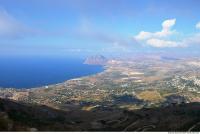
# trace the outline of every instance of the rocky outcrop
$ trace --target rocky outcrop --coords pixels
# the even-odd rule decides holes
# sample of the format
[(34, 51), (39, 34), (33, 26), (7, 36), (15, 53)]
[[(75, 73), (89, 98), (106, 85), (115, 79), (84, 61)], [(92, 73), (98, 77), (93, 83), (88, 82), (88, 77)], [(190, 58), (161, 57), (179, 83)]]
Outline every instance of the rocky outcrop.
[(84, 64), (97, 65), (105, 65), (107, 62), (108, 61), (107, 58), (103, 57), (105, 56), (100, 55), (97, 55), (89, 57), (85, 60)]

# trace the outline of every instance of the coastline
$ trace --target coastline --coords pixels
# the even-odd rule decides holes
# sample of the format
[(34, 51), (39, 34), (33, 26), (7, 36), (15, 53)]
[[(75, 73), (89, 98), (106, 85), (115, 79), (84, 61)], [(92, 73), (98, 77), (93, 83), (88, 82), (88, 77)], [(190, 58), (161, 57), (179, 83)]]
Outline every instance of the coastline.
[[(77, 80), (78, 79), (82, 80), (83, 79), (97, 75), (98, 75), (105, 72), (106, 71), (106, 67), (105, 66), (107, 65), (99, 65), (102, 66), (102, 70), (103, 71), (92, 74), (87, 75), (74, 78), (69, 79), (59, 83), (51, 84), (38, 87), (33, 88), (29, 88), (28, 90), (28, 88), (24, 89), (21, 90), (27, 91), (30, 90), (30, 91), (43, 89), (47, 88), (44, 86), (48, 86), (48, 88), (53, 88), (57, 86), (61, 86), (70, 81)], [(16, 90), (18, 90), (17, 88)]]
[[(62, 85), (68, 82), (69, 81), (77, 79), (82, 79), (93, 76), (103, 73), (106, 71), (106, 66), (108, 65), (98, 65), (101, 66), (102, 70), (99, 72), (91, 74), (86, 75), (73, 78), (67, 79), (69, 80), (64, 80), (64, 81), (52, 84), (49, 84), (41, 86), (29, 88), (21, 88), (7, 87), (9, 88), (0, 87), (0, 90), (11, 90), (15, 91), (20, 92), (32, 91), (42, 89), (48, 88), (52, 87), (51, 88)], [(92, 66), (94, 65), (89, 65)]]

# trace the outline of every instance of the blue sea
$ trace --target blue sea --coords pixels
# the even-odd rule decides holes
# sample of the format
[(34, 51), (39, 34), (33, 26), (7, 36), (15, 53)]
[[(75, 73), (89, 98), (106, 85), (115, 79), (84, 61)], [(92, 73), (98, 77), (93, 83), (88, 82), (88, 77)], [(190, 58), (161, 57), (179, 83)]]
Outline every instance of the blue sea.
[(31, 88), (43, 86), (51, 84), (55, 84), (58, 83), (74, 78), (95, 74), (100, 72), (104, 70), (102, 66), (94, 65), (89, 65), (83, 64), (84, 60), (84, 59), (77, 58), (55, 57), (54, 58), (50, 57), (1, 57), (0, 60), (0, 87), (9, 88)]

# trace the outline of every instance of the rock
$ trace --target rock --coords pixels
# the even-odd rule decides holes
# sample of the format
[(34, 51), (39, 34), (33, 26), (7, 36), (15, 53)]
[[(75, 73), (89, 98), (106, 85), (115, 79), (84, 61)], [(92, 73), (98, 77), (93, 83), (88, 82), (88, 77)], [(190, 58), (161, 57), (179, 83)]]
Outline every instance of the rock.
[(100, 55), (95, 55), (97, 56), (92, 56), (87, 58), (84, 63), (84, 64), (97, 65), (105, 65), (107, 62), (108, 61), (104, 56)]

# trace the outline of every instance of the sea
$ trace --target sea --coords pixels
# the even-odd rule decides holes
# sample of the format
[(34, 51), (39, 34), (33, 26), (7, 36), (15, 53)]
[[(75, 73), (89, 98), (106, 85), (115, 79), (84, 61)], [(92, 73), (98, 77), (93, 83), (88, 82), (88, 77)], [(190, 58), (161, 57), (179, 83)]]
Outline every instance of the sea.
[(104, 70), (102, 66), (98, 65), (88, 65), (84, 64), (84, 59), (80, 58), (64, 57), (0, 57), (0, 87), (3, 88), (13, 88), (22, 89), (33, 88), (43, 86), (60, 83), (71, 79), (95, 74), (103, 71)]

